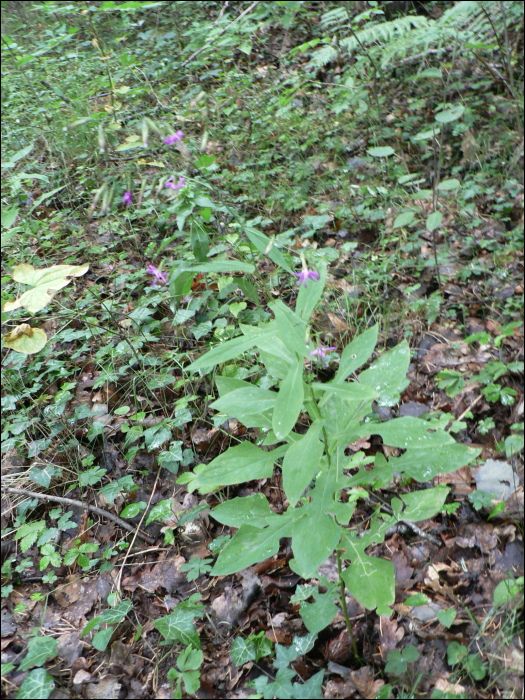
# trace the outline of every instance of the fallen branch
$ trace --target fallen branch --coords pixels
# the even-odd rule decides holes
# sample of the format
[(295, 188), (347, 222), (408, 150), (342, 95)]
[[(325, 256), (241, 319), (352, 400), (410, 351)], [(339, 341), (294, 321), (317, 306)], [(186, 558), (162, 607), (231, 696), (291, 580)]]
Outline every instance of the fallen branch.
[(156, 540), (149, 536), (136, 530), (133, 526), (117, 516), (107, 511), (96, 506), (85, 504), (78, 500), (62, 497), (54, 496), (42, 493), (30, 491), (25, 489), (19, 489), (11, 487), (2, 487), (2, 493), (9, 493), (23, 495), (32, 498), (36, 498), (43, 501), (51, 501), (80, 507), (86, 509), (110, 520), (116, 523), (129, 532), (134, 533), (144, 541), (151, 545), (155, 544)]

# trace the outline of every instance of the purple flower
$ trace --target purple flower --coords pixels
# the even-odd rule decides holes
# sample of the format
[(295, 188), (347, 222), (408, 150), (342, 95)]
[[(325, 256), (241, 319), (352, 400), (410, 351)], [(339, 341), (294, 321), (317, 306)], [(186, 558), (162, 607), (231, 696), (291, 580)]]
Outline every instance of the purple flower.
[(179, 129), (176, 133), (169, 136), (163, 142), (167, 145), (171, 145), (175, 143), (183, 138), (183, 132)]
[(298, 285), (304, 284), (305, 288), (307, 285), (307, 279), (311, 279), (315, 281), (319, 278), (319, 273), (313, 271), (309, 271), (305, 266), (300, 273), (293, 273), (293, 275), (299, 277)]
[(132, 202), (132, 195), (131, 191), (126, 191), (124, 194), (122, 201), (122, 204), (126, 206), (126, 207), (131, 206)]
[(147, 269), (148, 274), (152, 274), (154, 278), (151, 284), (155, 287), (157, 280), (158, 280), (165, 284), (167, 281), (166, 275), (159, 270), (154, 265), (150, 264)]
[(335, 346), (330, 347), (326, 347), (322, 345), (320, 347), (310, 352), (310, 356), (317, 356), (321, 358), (325, 366), (327, 366), (326, 356), (325, 351), (331, 351), (336, 350)]
[(184, 188), (185, 178), (180, 176), (178, 184), (174, 184), (171, 178), (165, 183), (165, 187), (168, 188), (175, 190), (181, 189), (183, 186)]

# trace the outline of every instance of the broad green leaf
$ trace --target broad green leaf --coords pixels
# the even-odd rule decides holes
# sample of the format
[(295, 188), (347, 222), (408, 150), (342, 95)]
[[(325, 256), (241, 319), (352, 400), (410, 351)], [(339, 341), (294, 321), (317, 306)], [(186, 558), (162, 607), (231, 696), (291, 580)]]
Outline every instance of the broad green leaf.
[(303, 603), (300, 608), (299, 612), (309, 632), (316, 634), (320, 632), (330, 624), (340, 608), (333, 602), (337, 595), (334, 585), (330, 591), (321, 594), (317, 590), (313, 594), (315, 599), (315, 603)]
[[(318, 567), (325, 562), (333, 552), (341, 536), (341, 527), (337, 524), (332, 516), (318, 509), (307, 508), (305, 517), (295, 522), (292, 535), (292, 547), (295, 558), (289, 563), (292, 570), (306, 579), (316, 577)], [(311, 536), (315, 532), (315, 537)]]
[(322, 296), (326, 282), (327, 270), (326, 262), (322, 261), (319, 265), (319, 279), (315, 281), (313, 280), (308, 280), (306, 288), (302, 283), (300, 286), (295, 309), (295, 313), (299, 315), (304, 321), (308, 321), (312, 313)]
[(230, 313), (236, 318), (238, 318), (239, 313), (242, 311), (247, 308), (247, 306), (246, 302), (234, 302), (229, 305), (229, 306)]
[(24, 679), (16, 696), (17, 700), (47, 700), (55, 687), (55, 683), (52, 676), (48, 675), (46, 669), (42, 668), (38, 668), (31, 671)]
[(58, 641), (52, 637), (46, 637), (39, 635), (29, 639), (27, 645), (27, 653), (19, 666), (19, 671), (25, 671), (34, 666), (43, 666), (48, 658), (56, 656), (58, 645)]
[(296, 504), (320, 467), (321, 458), (324, 450), (324, 444), (318, 440), (324, 422), (318, 420), (313, 423), (302, 438), (289, 446), (283, 460), (282, 469), (283, 487), (292, 508)]
[(390, 617), (392, 611), (388, 606), (393, 605), (395, 601), (395, 582), (394, 565), (389, 561), (376, 557), (370, 557), (364, 553), (364, 547), (356, 540), (346, 535), (343, 539), (343, 544), (346, 548), (345, 558), (351, 558), (351, 563), (343, 572), (342, 576), (350, 594), (368, 610), (373, 610), (377, 608), (377, 615)]
[(218, 260), (216, 261), (209, 261), (204, 263), (196, 262), (197, 263), (188, 262), (184, 263), (177, 268), (176, 272), (188, 271), (205, 273), (210, 272), (238, 272), (253, 273), (255, 269), (254, 265), (250, 263), (245, 263), (235, 260)]
[(259, 339), (272, 337), (277, 334), (278, 330), (276, 324), (272, 323), (265, 328), (260, 328), (251, 327), (250, 333), (245, 333), (244, 335), (225, 342), (206, 353), (191, 364), (186, 369), (193, 372), (204, 367), (211, 367), (220, 363), (223, 363), (240, 355), (251, 348), (256, 345)]
[(182, 297), (190, 292), (195, 273), (190, 271), (175, 271), (170, 274), (170, 293), (172, 297), (175, 308), (178, 308), (178, 305)]
[(284, 304), (281, 300), (268, 304), (275, 316), (277, 324), (279, 337), (288, 350), (296, 354), (300, 357), (310, 357), (306, 345), (306, 332), (307, 324), (296, 314)]
[(433, 211), (427, 218), (426, 223), (426, 227), (429, 232), (433, 232), (437, 228), (439, 227), (442, 221), (443, 217), (442, 213), (438, 211)]
[(437, 189), (441, 191), (454, 191), (460, 188), (461, 184), (459, 180), (452, 178), (453, 179), (448, 179), (441, 181), (438, 185)]
[(461, 117), (465, 110), (465, 106), (458, 104), (451, 108), (437, 113), (434, 118), (438, 122), (443, 124), (458, 120)]
[(270, 247), (271, 240), (266, 235), (254, 228), (249, 226), (243, 226), (243, 229), (251, 243), (263, 254), (267, 255), (274, 262), (289, 273), (293, 273), (289, 265), (280, 250), (274, 245)]
[[(271, 478), (273, 471), (273, 466), (276, 460), (284, 455), (289, 446), (282, 446), (270, 452), (266, 452), (249, 442), (244, 442), (237, 446), (230, 448), (207, 465), (196, 468), (188, 486), (192, 491), (197, 489), (202, 493), (207, 493), (220, 487), (264, 478)], [(178, 479), (187, 478), (189, 474), (184, 474)]]
[(303, 387), (303, 359), (301, 358), (292, 364), (283, 382), (279, 391), (273, 412), (272, 425), (275, 434), (279, 440), (284, 440), (295, 425), (299, 416), (303, 403), (304, 396)]
[(447, 496), (450, 490), (447, 486), (443, 486), (436, 487), (410, 493), (403, 495), (402, 500), (394, 498), (391, 504), (396, 518), (416, 522), (429, 519), (442, 510)]
[[(330, 391), (327, 400), (321, 411), (325, 423), (332, 465), (340, 477), (342, 467), (349, 460), (343, 456), (345, 447), (359, 438), (364, 427), (361, 421), (371, 410), (372, 400), (363, 400), (352, 405), (340, 396)], [(324, 398), (320, 403), (324, 404)]]
[(410, 349), (407, 342), (403, 341), (377, 359), (370, 368), (359, 374), (359, 382), (370, 387), (379, 393), (378, 404), (382, 406), (393, 406), (399, 402), (401, 393), (410, 383), (406, 376), (410, 360)]
[[(279, 549), (280, 538), (290, 536), (294, 519), (286, 515), (276, 515), (268, 520), (268, 526), (262, 529), (243, 523), (237, 532), (221, 551), (216, 563), (211, 572), (212, 576), (228, 575), (234, 573), (266, 559), (277, 553)], [(293, 513), (297, 518), (303, 515)]]
[(413, 79), (416, 80), (423, 78), (442, 78), (442, 73), (441, 69), (432, 67), (434, 68), (428, 68), (410, 77)]
[(99, 631), (93, 636), (92, 643), (93, 647), (99, 651), (105, 651), (114, 632), (114, 627), (109, 627), (105, 629)]
[(436, 615), (438, 621), (448, 629), (450, 628), (456, 617), (456, 611), (452, 608), (445, 610), (439, 610)]
[(334, 379), (334, 382), (323, 383), (312, 382), (310, 386), (314, 389), (334, 393), (353, 404), (357, 402), (371, 402), (379, 396), (379, 391), (369, 386), (361, 384), (357, 382), (344, 382), (340, 384), (336, 384)]
[[(317, 577), (317, 568), (331, 555), (341, 536), (341, 528), (335, 521), (331, 514), (343, 508), (350, 508), (344, 519), (347, 523), (353, 511), (353, 506), (336, 502), (335, 495), (339, 496), (340, 491), (345, 485), (345, 476), (338, 480), (335, 468), (330, 468), (321, 472), (316, 481), (314, 489), (309, 493), (311, 501), (298, 510), (306, 512), (306, 517), (295, 522), (292, 537), (292, 549), (295, 557), (290, 563), (291, 568), (305, 579)], [(312, 538), (312, 532), (316, 532), (316, 537)]]
[(506, 579), (500, 582), (496, 587), (494, 591), (493, 603), (495, 608), (511, 601), (518, 592), (523, 592), (524, 582), (523, 576), (516, 579)]
[(250, 639), (247, 643), (242, 637), (238, 636), (235, 639), (231, 647), (230, 653), (232, 660), (237, 666), (241, 666), (248, 661), (255, 660), (256, 656), (256, 651), (255, 644)]
[(391, 155), (395, 154), (394, 149), (389, 146), (383, 147), (375, 147), (367, 150), (368, 154), (374, 157), (387, 157)]
[(394, 221), (393, 228), (394, 230), (399, 228), (411, 225), (415, 219), (415, 215), (413, 211), (402, 212), (402, 213), (398, 215)]
[(179, 642), (186, 645), (191, 644), (196, 650), (201, 648), (199, 636), (193, 621), (195, 617), (200, 616), (198, 612), (193, 609), (185, 609), (179, 606), (170, 614), (158, 619), (154, 622), (154, 626), (167, 641), (174, 642)]
[(404, 604), (411, 607), (417, 607), (421, 606), (426, 605), (430, 602), (427, 596), (422, 593), (417, 593), (410, 596), (405, 600)]
[(294, 698), (297, 700), (315, 700), (323, 697), (322, 688), (324, 677), (324, 669), (311, 676), (305, 683), (293, 683)]
[(246, 388), (250, 389), (254, 387), (254, 385), (247, 381), (239, 379), (236, 377), (232, 377), (221, 375), (217, 375), (215, 378), (216, 385), (219, 392), (219, 396), (222, 397), (229, 393), (239, 389)]
[(266, 497), (261, 494), (253, 494), (255, 495), (244, 497), (237, 497), (218, 505), (211, 511), (210, 515), (217, 521), (226, 526), (238, 528), (244, 523), (250, 524), (254, 527), (265, 527), (267, 523), (267, 518), (271, 516), (271, 512)]
[(141, 148), (145, 148), (142, 142), (140, 141), (136, 141), (138, 142), (126, 142), (122, 144), (121, 144), (115, 148), (115, 151), (120, 152), (124, 152)]
[(132, 608), (132, 604), (130, 600), (125, 600), (118, 603), (114, 608), (109, 608), (104, 610), (99, 618), (99, 623), (117, 624), (121, 622)]
[(32, 327), (25, 323), (17, 326), (3, 337), (5, 347), (10, 348), (17, 352), (24, 354), (34, 354), (40, 351), (47, 343), (47, 338), (46, 333), (41, 329)]
[(378, 323), (374, 326), (353, 339), (351, 343), (344, 348), (339, 364), (339, 368), (333, 381), (334, 384), (341, 383), (353, 372), (365, 363), (371, 356), (376, 345), (378, 332)]
[(155, 520), (159, 520), (167, 522), (172, 519), (173, 515), (172, 508), (172, 503), (170, 499), (166, 499), (161, 501), (151, 509), (146, 520), (145, 527), (151, 522)]
[(163, 422), (159, 425), (153, 426), (145, 430), (143, 434), (146, 448), (150, 452), (158, 449), (166, 442), (171, 440), (172, 436), (172, 431)]
[(8, 209), (6, 208), (1, 208), (1, 224), (2, 228), (8, 229), (12, 226), (16, 219), (18, 215), (19, 211), (19, 207), (12, 207)]
[(290, 682), (296, 675), (296, 670), (285, 667), (278, 670), (274, 682), (269, 682), (268, 676), (262, 674), (253, 681), (253, 688), (257, 694), (256, 697), (261, 697), (266, 700), (270, 700), (274, 698), (281, 698), (286, 699), (294, 697), (294, 688)]
[[(435, 137), (439, 132), (439, 127), (436, 125), (429, 130), (422, 131), (417, 133), (413, 138), (414, 141), (420, 141), (429, 139)], [(431, 190), (427, 190), (431, 192)]]
[(253, 283), (248, 279), (244, 277), (238, 277), (233, 280), (237, 283), (240, 289), (246, 297), (253, 301), (258, 307), (260, 303), (257, 289)]
[(264, 338), (257, 341), (257, 347), (260, 353), (261, 359), (267, 370), (271, 375), (280, 379), (285, 379), (291, 365), (295, 359), (293, 354), (287, 348), (281, 339), (277, 335), (270, 338)]
[(132, 518), (136, 516), (145, 509), (147, 504), (143, 501), (135, 502), (130, 504), (123, 509), (120, 514), (120, 518)]
[(203, 661), (203, 653), (200, 649), (196, 649), (189, 645), (177, 658), (177, 666), (182, 671), (196, 670), (200, 667)]
[(222, 413), (235, 417), (244, 422), (243, 416), (258, 414), (273, 408), (277, 402), (278, 393), (268, 390), (262, 389), (254, 385), (249, 386), (237, 389), (228, 393), (210, 404), (210, 407)]
[(23, 263), (13, 268), (13, 279), (18, 282), (29, 285), (34, 288), (23, 293), (18, 299), (9, 301), (4, 304), (3, 310), (8, 311), (23, 307), (32, 313), (35, 313), (43, 308), (51, 301), (55, 291), (64, 287), (70, 283), (70, 277), (78, 277), (85, 274), (89, 268), (88, 264), (79, 266), (69, 265), (56, 265), (46, 269), (38, 269), (29, 264)]
[(372, 432), (381, 435), (385, 444), (406, 449), (405, 453), (391, 462), (396, 471), (404, 472), (412, 478), (422, 482), (427, 481), (441, 472), (446, 473), (453, 471), (471, 462), (476, 458), (480, 451), (457, 443), (446, 431), (433, 429), (427, 422), (417, 418), (409, 417), (403, 417), (372, 426), (361, 425), (359, 429), (359, 437), (363, 437)]

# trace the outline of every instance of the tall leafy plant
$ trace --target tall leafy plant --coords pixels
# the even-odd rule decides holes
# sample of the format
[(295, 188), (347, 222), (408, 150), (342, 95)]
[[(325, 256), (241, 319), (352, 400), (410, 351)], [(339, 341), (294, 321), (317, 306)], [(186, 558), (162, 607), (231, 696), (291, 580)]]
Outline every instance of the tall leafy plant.
[[(378, 325), (365, 331), (344, 348), (335, 378), (325, 384), (313, 380), (309, 367), (314, 356), (323, 359), (328, 349), (311, 343), (309, 320), (322, 295), (326, 277), (326, 267), (322, 268), (319, 280), (303, 271), (295, 311), (278, 300), (269, 305), (275, 320), (255, 327), (241, 324), (242, 335), (208, 351), (189, 366), (191, 372), (207, 370), (255, 348), (269, 374), (281, 381), (277, 393), (236, 378), (216, 376), (219, 397), (211, 407), (265, 433), (260, 445), (247, 441), (230, 448), (208, 464), (199, 464), (193, 471), (179, 476), (179, 483), (188, 483), (188, 489), (205, 494), (225, 486), (271, 477), (275, 463), (280, 462), (286, 509), (281, 515), (272, 512), (266, 498), (260, 494), (235, 498), (214, 508), (211, 515), (220, 523), (239, 529), (219, 554), (211, 575), (229, 575), (276, 554), (282, 537), (290, 537), (294, 557), (289, 566), (303, 578), (318, 577), (318, 568), (335, 550), (338, 557), (341, 593), (345, 585), (353, 596), (368, 609), (389, 617), (394, 599), (394, 568), (392, 562), (366, 554), (369, 546), (383, 541), (387, 529), (399, 520), (418, 521), (428, 519), (442, 509), (449, 489), (441, 486), (417, 491), (392, 500), (392, 514), (375, 513), (367, 532), (361, 535), (350, 525), (357, 499), (367, 493), (362, 488), (389, 484), (397, 473), (416, 482), (426, 482), (438, 473), (454, 471), (476, 458), (478, 451), (457, 443), (449, 434), (420, 419), (402, 416), (380, 424), (373, 420), (372, 403), (395, 405), (408, 382), (406, 375), (411, 355), (406, 340), (384, 354), (357, 376), (356, 372), (370, 359), (377, 341)], [(349, 458), (345, 453), (346, 446), (371, 433), (381, 435), (385, 444), (402, 449), (401, 456), (387, 460), (380, 452), (373, 459), (360, 452)], [(317, 594), (316, 603), (303, 605), (301, 613), (309, 631), (317, 632), (330, 622), (338, 608), (319, 603), (323, 594)], [(310, 423), (305, 435), (293, 430), (303, 409), (308, 414)], [(309, 605), (324, 607), (322, 626)], [(331, 587), (332, 600), (336, 589)]]

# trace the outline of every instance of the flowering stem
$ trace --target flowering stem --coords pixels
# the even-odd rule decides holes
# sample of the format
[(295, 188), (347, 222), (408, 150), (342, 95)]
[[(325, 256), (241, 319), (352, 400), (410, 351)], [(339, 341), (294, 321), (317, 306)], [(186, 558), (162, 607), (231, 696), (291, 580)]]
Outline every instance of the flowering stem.
[(358, 660), (362, 660), (358, 652), (357, 644), (352, 630), (345, 599), (345, 583), (342, 577), (341, 550), (337, 548), (337, 560), (341, 603), (347, 629), (351, 642), (354, 655)]

